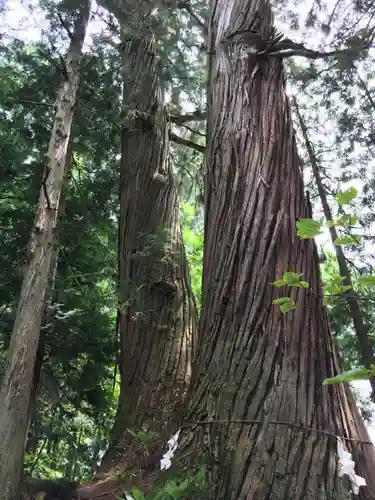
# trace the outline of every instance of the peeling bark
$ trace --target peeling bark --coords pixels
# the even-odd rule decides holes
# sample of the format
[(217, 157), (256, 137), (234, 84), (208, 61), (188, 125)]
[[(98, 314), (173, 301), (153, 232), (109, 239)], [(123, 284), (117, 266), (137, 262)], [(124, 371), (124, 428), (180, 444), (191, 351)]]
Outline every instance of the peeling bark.
[(65, 70), (56, 103), (56, 114), (46, 159), (45, 174), (29, 244), (27, 264), (21, 290), (17, 313), (7, 356), (6, 368), (0, 395), (0, 475), (0, 500), (15, 500), (19, 494), (20, 477), (22, 469), (24, 448), (29, 420), (29, 408), (33, 386), (33, 374), (51, 265), (54, 253), (53, 244), (59, 209), (60, 198), (63, 182), (70, 135), (79, 81), (79, 66), (90, 7), (89, 1), (83, 0), (79, 6), (80, 11), (71, 36), (71, 41), (65, 61)]
[[(122, 142), (119, 241), (120, 298), (119, 321), (121, 344), (120, 362), (121, 390), (112, 443), (103, 460), (100, 472), (116, 469), (127, 470), (135, 464), (144, 468), (150, 461), (149, 452), (164, 443), (173, 416), (183, 403), (190, 380), (192, 360), (195, 348), (197, 316), (179, 224), (179, 204), (169, 159), (169, 122), (158, 80), (154, 37), (142, 35), (125, 43), (126, 81), (124, 88), (124, 109)], [(150, 445), (136, 440), (133, 434), (142, 429), (158, 433), (158, 439)], [(158, 452), (154, 460), (161, 456)]]
[[(209, 487), (205, 498), (219, 500), (279, 500), (351, 499), (347, 482), (338, 477), (337, 448), (335, 434), (369, 442), (368, 434), (347, 385), (323, 386), (322, 381), (340, 371), (321, 297), (321, 288), (316, 248), (313, 241), (299, 239), (296, 234), (296, 219), (309, 217), (303, 186), (289, 103), (285, 91), (282, 59), (245, 53), (247, 47), (240, 42), (232, 46), (232, 73), (228, 74), (218, 49), (219, 43), (229, 35), (254, 30), (266, 41), (275, 36), (270, 5), (265, 0), (211, 0), (209, 26), (209, 52), (218, 56), (211, 58), (208, 95), (208, 133), (206, 187), (206, 214), (204, 268), (204, 293), (197, 357), (191, 392), (185, 416), (187, 429), (183, 430), (177, 468), (191, 469), (205, 462)], [(367, 487), (361, 487), (359, 499), (375, 499), (374, 446), (353, 441), (348, 443), (357, 465), (356, 472), (366, 478)], [(290, 291), (273, 287), (272, 283), (287, 271), (299, 272), (310, 285), (310, 290), (297, 289), (291, 294), (296, 303), (296, 310), (283, 315), (272, 301), (281, 296), (290, 295)], [(211, 423), (194, 425), (208, 419)]]

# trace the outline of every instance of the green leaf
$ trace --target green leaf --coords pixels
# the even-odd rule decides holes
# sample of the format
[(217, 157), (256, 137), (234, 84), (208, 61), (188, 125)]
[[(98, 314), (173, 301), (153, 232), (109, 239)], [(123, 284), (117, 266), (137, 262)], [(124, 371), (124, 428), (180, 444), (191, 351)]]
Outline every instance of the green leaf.
[(350, 187), (348, 190), (339, 192), (337, 193), (336, 198), (337, 203), (341, 205), (349, 204), (358, 194), (358, 190), (354, 187)]
[(274, 286), (279, 288), (283, 286), (286, 286), (286, 282), (282, 279), (275, 281), (271, 284)]
[(179, 490), (179, 488), (175, 480), (171, 480), (167, 482), (164, 488), (164, 491), (173, 498), (175, 498)]
[(357, 224), (360, 219), (358, 216), (345, 214), (343, 215), (337, 219), (332, 221), (328, 221), (327, 224), (328, 227), (337, 226), (344, 226), (342, 227), (354, 226)]
[(287, 272), (284, 273), (283, 278), (287, 285), (291, 286), (292, 285), (297, 285), (299, 282), (300, 284), (300, 277), (302, 274), (300, 273), (296, 273), (287, 271)]
[(365, 286), (375, 286), (375, 276), (373, 275), (366, 275), (362, 276), (359, 276), (358, 279), (359, 284)]
[(144, 494), (138, 489), (139, 488), (133, 487), (131, 493), (135, 500), (144, 500), (145, 498)]
[(334, 241), (335, 246), (336, 245), (340, 245), (355, 244), (359, 243), (359, 242), (361, 238), (360, 236), (346, 235), (343, 236), (338, 238)]
[(322, 224), (321, 221), (317, 221), (312, 219), (299, 219), (296, 223), (297, 231), (297, 235), (302, 239), (306, 239), (313, 238), (320, 234), (321, 234), (321, 228)]
[(282, 304), (280, 306), (280, 311), (285, 314), (291, 310), (296, 309), (296, 305), (294, 301), (291, 298), (290, 301)]
[(356, 369), (348, 371), (343, 372), (331, 378), (328, 378), (323, 381), (323, 385), (330, 385), (338, 383), (346, 382), (354, 380), (358, 380), (367, 379), (371, 377), (372, 372), (367, 369), (359, 368), (361, 369)]
[(309, 288), (309, 286), (308, 282), (304, 281), (299, 281), (298, 286), (304, 288)]
[(290, 297), (280, 297), (282, 298), (274, 299), (272, 302), (272, 304), (283, 304), (289, 302), (291, 300)]

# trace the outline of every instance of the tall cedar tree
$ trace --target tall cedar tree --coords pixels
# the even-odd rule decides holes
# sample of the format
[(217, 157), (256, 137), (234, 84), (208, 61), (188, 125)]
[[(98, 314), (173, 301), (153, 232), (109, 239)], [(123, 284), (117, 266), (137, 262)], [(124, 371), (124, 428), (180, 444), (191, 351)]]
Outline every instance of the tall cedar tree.
[[(106, 472), (114, 468), (124, 471), (136, 465), (138, 469), (151, 459), (153, 446), (160, 450), (160, 442), (164, 443), (171, 429), (171, 419), (177, 409), (182, 406), (190, 380), (192, 359), (196, 344), (197, 316), (180, 229), (178, 197), (171, 170), (168, 114), (159, 85), (154, 37), (149, 35), (127, 35), (124, 44), (124, 112), (121, 142), (121, 169), (119, 247), (120, 296), (119, 321), (121, 352), (120, 364), (121, 382), (120, 396), (111, 445), (103, 460), (100, 472)], [(136, 435), (142, 428), (158, 435), (154, 443), (149, 443), (147, 455)]]
[[(316, 248), (312, 240), (300, 240), (296, 234), (296, 220), (311, 216), (304, 196), (303, 184), (281, 58), (264, 55), (256, 57), (248, 48), (241, 34), (258, 31), (263, 42), (274, 39), (275, 33), (270, 5), (266, 0), (210, 0), (209, 41), (210, 65), (208, 95), (208, 142), (206, 184), (206, 210), (203, 305), (196, 363), (185, 418), (191, 432), (183, 431), (176, 466), (191, 469), (203, 460), (208, 468), (209, 488), (205, 498), (218, 500), (273, 499), (308, 500), (352, 497), (346, 481), (338, 477), (337, 441), (335, 435), (370, 441), (349, 388), (344, 385), (324, 387), (322, 381), (340, 371), (323, 304)], [(373, 445), (349, 440), (347, 446), (353, 452), (357, 473), (366, 478), (367, 487), (361, 487), (359, 498), (369, 500), (375, 498), (375, 457)], [(295, 289), (291, 293), (297, 308), (283, 315), (272, 300), (290, 294), (290, 290), (274, 288), (271, 283), (287, 271), (300, 272), (311, 287)], [(232, 69), (224, 62), (222, 42), (237, 34), (237, 40), (230, 45)]]
[(28, 253), (17, 313), (7, 356), (7, 364), (0, 395), (0, 441), (2, 445), (0, 449), (0, 500), (13, 500), (18, 497), (23, 460), (24, 447), (28, 428), (30, 404), (33, 387), (33, 375), (46, 296), (54, 253), (54, 235), (57, 225), (60, 197), (63, 184), (70, 137), (79, 81), (79, 66), (82, 54), (82, 50), (90, 9), (89, 0), (82, 0), (71, 36), (71, 41), (65, 60), (65, 68), (63, 78), (56, 102), (56, 114), (46, 159), (45, 172), (28, 249)]

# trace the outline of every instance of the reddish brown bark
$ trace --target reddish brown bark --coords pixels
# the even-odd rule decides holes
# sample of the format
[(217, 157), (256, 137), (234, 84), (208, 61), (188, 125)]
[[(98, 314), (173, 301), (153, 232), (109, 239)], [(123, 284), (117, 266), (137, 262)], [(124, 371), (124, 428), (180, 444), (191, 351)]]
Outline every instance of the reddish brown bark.
[[(369, 438), (348, 387), (342, 385), (325, 387), (322, 381), (340, 370), (336, 357), (322, 300), (317, 253), (313, 242), (301, 240), (296, 236), (296, 219), (310, 216), (305, 199), (289, 104), (286, 94), (282, 62), (279, 58), (244, 54), (247, 48), (240, 40), (232, 44), (232, 74), (219, 56), (218, 44), (229, 35), (259, 29), (262, 41), (269, 41), (274, 35), (273, 21), (269, 4), (263, 0), (211, 0), (209, 26), (209, 52), (218, 54), (211, 59), (208, 102), (208, 134), (204, 276), (204, 297), (196, 369), (193, 376), (192, 393), (185, 417), (193, 432), (183, 431), (178, 465), (190, 468), (200, 463), (198, 456), (207, 464), (209, 485), (206, 498), (218, 500), (278, 499), (282, 500), (343, 499), (351, 497), (345, 481), (338, 477), (337, 442), (325, 432), (365, 441)], [(310, 285), (310, 290), (299, 289), (291, 294), (298, 306), (284, 316), (272, 302), (275, 298), (289, 294), (288, 290), (277, 290), (271, 283), (288, 271), (300, 272)], [(357, 465), (356, 471), (367, 479), (368, 486), (360, 490), (360, 499), (375, 498), (374, 445), (351, 442), (351, 446)], [(208, 419), (214, 423), (194, 426), (194, 422)], [(232, 420), (253, 422), (227, 423)]]
[(169, 129), (168, 116), (159, 86), (155, 54), (155, 43), (153, 37), (140, 35), (125, 45), (127, 80), (124, 86), (124, 101), (126, 113), (122, 134), (119, 252), (120, 284), (120, 311), (119, 322), (121, 342), (121, 390), (112, 443), (102, 463), (101, 472), (115, 468), (126, 469), (151, 452), (146, 443), (137, 441), (128, 429), (134, 433), (144, 428), (159, 434), (158, 445), (165, 442), (166, 431), (174, 413), (182, 404), (190, 381), (191, 365), (196, 339), (196, 309), (189, 281), (188, 269), (180, 232), (178, 198), (169, 160)]
[(29, 419), (29, 410), (33, 385), (33, 375), (48, 282), (54, 251), (53, 247), (54, 233), (57, 223), (60, 198), (63, 182), (70, 135), (79, 80), (79, 65), (90, 7), (90, 2), (85, 0), (79, 4), (79, 10), (72, 34), (70, 46), (65, 61), (66, 74), (59, 90), (56, 103), (56, 114), (46, 159), (45, 178), (41, 188), (37, 211), (29, 243), (28, 260), (22, 285), (17, 313), (8, 351), (6, 368), (0, 395), (0, 443), (0, 500), (15, 500), (19, 494), (19, 482), (23, 461), (23, 455)]

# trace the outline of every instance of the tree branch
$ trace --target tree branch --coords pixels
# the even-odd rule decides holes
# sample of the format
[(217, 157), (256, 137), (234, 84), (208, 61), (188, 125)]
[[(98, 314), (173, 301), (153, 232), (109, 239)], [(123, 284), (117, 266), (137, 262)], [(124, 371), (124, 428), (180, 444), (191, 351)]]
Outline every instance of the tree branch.
[(208, 28), (207, 26), (193, 11), (189, 1), (187, 0), (182, 0), (178, 2), (178, 7), (181, 9), (185, 9), (192, 18), (197, 24), (204, 34), (207, 35), (208, 33)]
[(74, 39), (72, 31), (69, 28), (69, 27), (68, 23), (64, 20), (59, 12), (57, 12), (57, 16), (62, 26), (65, 30), (67, 34), (71, 41), (72, 40)]
[(192, 121), (202, 121), (207, 118), (206, 117), (206, 112), (204, 111), (197, 110), (195, 112), (183, 115), (171, 115), (170, 117), (170, 121), (178, 125), (181, 125), (187, 122)]
[[(294, 48), (292, 45), (288, 48), (278, 50), (278, 43), (269, 51), (265, 51), (264, 54), (275, 57), (283, 58), (295, 56), (299, 56), (311, 59), (327, 58), (333, 56), (342, 54), (346, 54), (358, 52), (365, 49), (368, 49), (372, 46), (366, 45), (359, 48), (354, 48), (340, 49), (328, 52), (323, 52), (311, 50), (306, 48), (301, 44), (294, 44)], [(262, 55), (262, 53), (258, 55)]]
[(41, 102), (32, 100), (13, 98), (14, 97), (10, 97), (7, 99), (11, 102), (21, 104), (27, 104), (41, 106), (52, 108), (56, 107), (55, 106), (55, 105), (51, 103)]
[(195, 150), (201, 153), (205, 153), (205, 147), (198, 144), (192, 141), (185, 139), (182, 138), (173, 133), (170, 133), (170, 139), (174, 142), (178, 144), (183, 145), (190, 148)]

